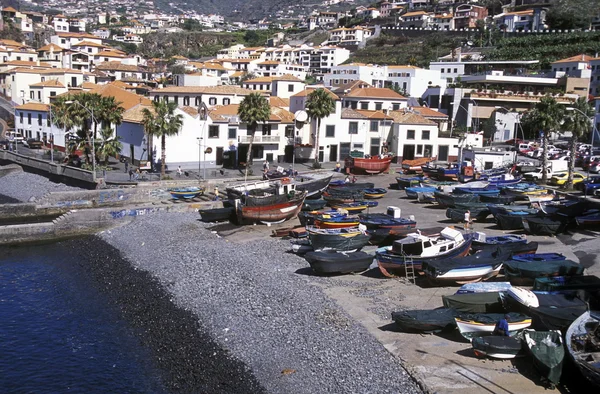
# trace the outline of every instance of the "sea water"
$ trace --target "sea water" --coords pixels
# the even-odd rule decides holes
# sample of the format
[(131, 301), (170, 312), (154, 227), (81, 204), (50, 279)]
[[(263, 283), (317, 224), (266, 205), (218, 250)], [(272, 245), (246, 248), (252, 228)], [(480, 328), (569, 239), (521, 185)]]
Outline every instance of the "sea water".
[(0, 393), (85, 393), (94, 392), (127, 393), (158, 393), (165, 392), (156, 369), (150, 362), (151, 357), (125, 322), (121, 320), (117, 308), (110, 304), (85, 272), (85, 264), (73, 250), (60, 244), (0, 249)]

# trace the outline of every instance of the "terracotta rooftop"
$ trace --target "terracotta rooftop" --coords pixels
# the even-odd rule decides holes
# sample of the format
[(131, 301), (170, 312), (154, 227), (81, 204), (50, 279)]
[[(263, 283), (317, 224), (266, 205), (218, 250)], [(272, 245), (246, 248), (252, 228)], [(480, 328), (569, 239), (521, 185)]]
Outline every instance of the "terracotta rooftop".
[(410, 109), (418, 113), (424, 117), (427, 118), (441, 118), (448, 119), (448, 115), (442, 113), (433, 109), (426, 107), (422, 106), (424, 107), (411, 107)]
[(271, 106), (282, 107), (288, 107), (289, 109), (290, 102), (289, 104), (289, 99), (285, 99), (277, 96), (270, 96), (269, 98), (269, 102)]
[(392, 99), (403, 100), (407, 100), (405, 97), (392, 90), (388, 88), (377, 88), (369, 87), (367, 88), (361, 88), (353, 89), (344, 96), (346, 97), (371, 98)]
[(127, 110), (123, 114), (123, 118), (122, 120), (127, 122), (140, 124), (143, 123), (144, 116), (143, 115), (143, 109), (147, 109), (153, 112), (153, 106), (150, 104), (136, 104), (136, 105)]
[(132, 65), (123, 64), (123, 63), (116, 61), (110, 61), (108, 62), (103, 62), (96, 65), (96, 69), (101, 70), (111, 70), (120, 71), (135, 72), (139, 72), (140, 70), (138, 66)]
[(151, 105), (151, 101), (147, 98), (128, 91), (120, 88), (114, 85), (108, 84), (106, 85), (101, 85), (98, 87), (89, 91), (91, 93), (95, 93), (99, 94), (104, 97), (114, 97), (121, 107), (127, 110), (139, 104), (147, 105)]
[(43, 46), (37, 50), (38, 52), (45, 51), (51, 51), (60, 52), (65, 51), (65, 48), (63, 48), (55, 44), (51, 43), (50, 44)]
[[(209, 116), (214, 120), (224, 121), (231, 116), (237, 116), (238, 112), (239, 104), (231, 104), (233, 105), (217, 106), (209, 112)], [(269, 121), (285, 123), (294, 123), (294, 114), (282, 108), (271, 106), (270, 110), (271, 110)]]
[(401, 110), (397, 111), (390, 111), (389, 114), (394, 120), (394, 122), (399, 124), (422, 125), (431, 125), (433, 126), (437, 124), (431, 120), (427, 119), (419, 114), (408, 111)]
[(342, 111), (341, 118), (350, 119), (364, 119), (381, 120), (392, 119), (392, 117), (383, 113), (382, 111), (366, 110), (361, 110), (348, 108), (344, 108)]
[(274, 77), (257, 77), (259, 78), (250, 79), (243, 82), (245, 84), (247, 83), (252, 84), (256, 83), (259, 84), (270, 83), (273, 81)]
[(20, 110), (27, 110), (38, 111), (47, 112), (49, 108), (49, 104), (36, 103), (30, 102), (32, 103), (28, 103), (20, 105), (15, 107), (15, 109)]
[(179, 107), (180, 110), (193, 117), (197, 117), (199, 113), (197, 108), (189, 106), (182, 106), (184, 107)]
[(96, 47), (103, 48), (107, 46), (93, 42), (84, 40), (78, 43), (72, 45), (72, 47), (88, 46), (92, 47)]
[(593, 59), (593, 57), (588, 55), (582, 54), (574, 56), (567, 58), (558, 60), (552, 63), (552, 64), (557, 63), (578, 62), (587, 62)]
[[(305, 89), (299, 92), (292, 96), (293, 97), (304, 97), (309, 95), (313, 90), (318, 89), (316, 88), (306, 87)], [(323, 89), (335, 100), (340, 100), (339, 96), (338, 96), (327, 88), (321, 88)]]
[(28, 85), (31, 87), (54, 87), (65, 88), (65, 87), (62, 83), (57, 80), (55, 80), (51, 79), (43, 82), (40, 82)]

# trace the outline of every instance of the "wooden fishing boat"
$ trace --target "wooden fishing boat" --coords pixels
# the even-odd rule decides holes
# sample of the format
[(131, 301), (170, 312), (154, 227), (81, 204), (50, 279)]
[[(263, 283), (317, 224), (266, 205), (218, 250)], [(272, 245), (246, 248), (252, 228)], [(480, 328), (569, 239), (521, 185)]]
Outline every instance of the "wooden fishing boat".
[(417, 199), (418, 197), (418, 193), (433, 193), (439, 190), (437, 189), (439, 188), (432, 186), (418, 186), (414, 187), (408, 187), (404, 189), (406, 194), (406, 197), (410, 199)]
[(600, 212), (592, 212), (594, 213), (589, 213), (584, 215), (578, 216), (574, 219), (579, 227), (592, 228), (596, 228), (600, 227)]
[(558, 196), (552, 192), (551, 192), (546, 193), (532, 194), (526, 196), (526, 199), (531, 203), (547, 202), (557, 200)]
[(362, 212), (367, 209), (376, 207), (379, 203), (372, 201), (355, 201), (357, 202), (346, 203), (342, 204), (330, 203), (330, 206), (335, 209), (340, 209), (348, 211), (351, 214), (356, 214)]
[(199, 187), (184, 187), (182, 188), (174, 188), (168, 189), (169, 192), (174, 199), (192, 199), (204, 193), (204, 189)]
[(539, 299), (535, 293), (529, 290), (519, 287), (512, 287), (507, 291), (507, 295), (519, 303), (527, 308), (539, 308)]
[(370, 199), (378, 199), (384, 197), (387, 192), (387, 190), (383, 188), (371, 188), (367, 189), (364, 189), (364, 194), (365, 198)]
[(411, 187), (420, 186), (421, 182), (422, 182), (426, 179), (422, 176), (418, 176), (420, 177), (409, 177), (411, 178), (403, 177), (397, 177), (396, 179), (398, 187), (399, 190), (403, 190), (407, 187)]
[(530, 307), (526, 307), (520, 304), (516, 306), (511, 303), (512, 297), (507, 297), (508, 308), (521, 311), (532, 317), (533, 321), (532, 328), (539, 330), (559, 330), (565, 333), (573, 321), (588, 309), (587, 303), (579, 298), (572, 294), (534, 292), (540, 305), (536, 308)]
[(537, 331), (526, 329), (523, 333), (524, 342), (533, 358), (533, 364), (540, 374), (543, 382), (547, 383), (552, 390), (559, 383), (562, 372), (563, 362), (565, 354), (565, 349), (562, 340), (562, 336), (561, 332), (557, 330), (547, 331)]
[(496, 276), (500, 271), (503, 262), (511, 257), (510, 252), (504, 252), (500, 248), (491, 252), (481, 252), (474, 255), (450, 259), (427, 261), (422, 262), (422, 270), (430, 281), (437, 284), (444, 284), (446, 283), (459, 284), (482, 281)]
[(417, 192), (417, 198), (416, 198), (419, 203), (431, 203), (435, 202), (435, 197), (433, 193), (425, 192)]
[(362, 190), (375, 187), (374, 183), (370, 182), (356, 182), (354, 183), (350, 182), (346, 182), (343, 180), (330, 181), (328, 189), (330, 191), (354, 190)]
[(505, 311), (500, 292), (496, 291), (494, 292), (459, 294), (450, 295), (446, 296), (442, 296), (443, 305), (447, 308), (451, 308), (455, 309), (461, 313), (471, 314), (476, 313), (504, 313)]
[(356, 252), (342, 252), (331, 250), (323, 250), (321, 251), (315, 251), (306, 253), (304, 257), (309, 263), (314, 272), (320, 274), (331, 274), (359, 272), (367, 270), (373, 261), (373, 256), (367, 253), (358, 251)]
[(437, 178), (438, 171), (439, 166), (435, 165), (434, 165), (430, 162), (421, 166), (421, 172), (422, 172), (424, 176), (430, 177)]
[(422, 157), (424, 158), (419, 158), (411, 160), (406, 159), (401, 162), (402, 169), (405, 174), (412, 173), (417, 173), (422, 172), (422, 166), (427, 164), (437, 159), (429, 157)]
[(555, 260), (535, 262), (525, 261), (509, 260), (504, 263), (504, 273), (511, 283), (520, 285), (533, 283), (535, 278), (557, 276), (578, 276), (583, 274), (584, 267), (574, 261), (568, 260)]
[(533, 208), (526, 208), (522, 206), (512, 205), (508, 206), (504, 205), (492, 204), (488, 204), (488, 209), (489, 207), (491, 213), (495, 218), (497, 214), (501, 214), (510, 215), (508, 214), (517, 215), (524, 215), (526, 214), (531, 215), (535, 215), (539, 213), (539, 209)]
[(304, 211), (314, 211), (319, 210), (324, 208), (327, 203), (328, 202), (322, 199), (310, 200), (312, 199), (306, 199), (303, 205), (301, 210)]
[(548, 217), (529, 217), (522, 219), (524, 229), (530, 234), (539, 235), (555, 235), (565, 231), (568, 223), (564, 220), (559, 220)]
[(422, 262), (426, 260), (443, 259), (464, 256), (468, 253), (471, 243), (472, 237), (469, 235), (464, 235), (460, 232), (452, 228), (447, 227), (441, 232), (439, 236), (426, 236), (422, 234), (416, 233), (409, 234), (406, 238), (395, 241), (391, 247), (387, 247), (379, 248), (376, 252), (376, 260), (381, 271), (385, 276), (392, 277), (398, 274), (406, 273), (406, 264), (413, 266), (415, 271), (420, 271), (422, 267)]
[(512, 260), (518, 261), (531, 262), (555, 261), (566, 260), (566, 256), (560, 253), (531, 253), (529, 254), (521, 254), (517, 256), (513, 256)]
[(359, 225), (360, 223), (357, 217), (339, 217), (323, 216), (319, 216), (314, 219), (314, 226), (318, 228), (327, 229), (338, 229), (342, 228), (355, 227)]
[(532, 324), (532, 320), (530, 317), (520, 313), (511, 312), (506, 314), (498, 313), (482, 313), (461, 315), (455, 318), (457, 326), (462, 336), (468, 340), (477, 337), (491, 335), (498, 321), (506, 316), (508, 316), (507, 320), (509, 328), (509, 332), (512, 336), (518, 332), (528, 327)]
[(505, 214), (499, 213), (494, 216), (499, 227), (503, 230), (516, 230), (523, 229), (523, 219), (525, 218), (534, 217), (534, 215), (525, 212), (518, 211), (514, 212), (510, 212)]
[(366, 230), (370, 237), (369, 243), (373, 245), (386, 246), (391, 246), (394, 241), (404, 238), (409, 234), (417, 231), (426, 236), (439, 236), (440, 233), (445, 227), (432, 227), (430, 228), (423, 228), (416, 230), (413, 228), (379, 228)]
[(310, 198), (314, 196), (320, 195), (323, 191), (327, 189), (331, 180), (334, 175), (316, 174), (301, 174), (303, 175), (298, 175), (292, 178), (295, 185), (295, 190), (300, 191), (307, 191), (307, 198)]
[(583, 375), (596, 387), (600, 387), (600, 312), (596, 311), (585, 311), (572, 323), (566, 332), (565, 341), (569, 355)]
[(463, 186), (458, 186), (454, 188), (453, 193), (460, 194), (475, 194), (481, 196), (481, 195), (492, 196), (496, 196), (500, 194), (500, 189), (493, 187), (485, 186), (487, 187), (477, 187), (467, 188)]
[(300, 256), (302, 256), (309, 252), (314, 251), (314, 250), (310, 242), (311, 241), (306, 238), (302, 239), (296, 239), (290, 240), (291, 247), (291, 251), (296, 254)]
[(493, 249), (497, 248), (498, 246), (502, 246), (510, 244), (526, 244), (527, 240), (526, 236), (522, 235), (510, 235), (492, 236), (488, 236), (484, 233), (480, 232), (476, 232), (474, 236), (472, 244), (471, 249), (476, 252), (477, 251)]
[(380, 213), (378, 214), (362, 214), (358, 215), (359, 217), (360, 223), (364, 225), (369, 229), (387, 228), (392, 229), (415, 229), (417, 224), (415, 219), (407, 218), (395, 218), (389, 215)]
[(475, 355), (479, 357), (488, 357), (498, 359), (511, 359), (523, 354), (522, 353), (522, 345), (521, 340), (516, 338), (503, 336), (493, 336), (474, 337), (471, 342)]
[(494, 176), (490, 176), (485, 179), (489, 182), (490, 186), (495, 186), (499, 188), (520, 183), (522, 180), (522, 176), (515, 177), (514, 175), (507, 173), (502, 174)]
[(228, 221), (234, 218), (235, 208), (231, 207), (224, 208), (204, 209), (199, 209), (199, 213), (203, 222), (211, 222)]
[(288, 201), (281, 203), (266, 205), (259, 205), (251, 206), (241, 205), (241, 216), (243, 221), (248, 222), (276, 223), (296, 217), (300, 211), (306, 197), (306, 191), (302, 192), (298, 192), (288, 197)]
[(499, 204), (506, 205), (511, 204), (516, 200), (515, 196), (499, 195), (493, 196), (495, 195), (480, 195), (480, 201), (492, 204)]
[(362, 232), (357, 227), (334, 229), (321, 229), (310, 226), (307, 229), (308, 236), (314, 249), (314, 250), (329, 249), (343, 251), (359, 250), (367, 245), (370, 237)]
[(383, 172), (388, 171), (389, 168), (394, 156), (389, 156), (381, 157), (377, 156), (373, 156), (368, 158), (358, 158), (348, 157), (345, 161), (345, 167), (350, 169), (353, 174), (365, 173), (370, 174), (378, 174)]
[(306, 232), (306, 228), (302, 227), (283, 227), (285, 228), (281, 228), (273, 230), (272, 231), (272, 237), (282, 237), (293, 236), (290, 234), (294, 234), (294, 238), (303, 238), (308, 236), (308, 233)]
[(322, 216), (322, 217), (327, 218), (346, 217), (349, 213), (345, 212), (334, 210), (321, 210), (319, 211), (301, 212), (297, 215), (301, 225), (305, 226), (314, 225), (316, 219)]
[(439, 167), (437, 170), (437, 179), (444, 180), (442, 179), (452, 180), (456, 180), (458, 176), (459, 172), (459, 169), (457, 164), (453, 164), (446, 167)]
[(534, 282), (533, 289), (535, 291), (545, 291), (549, 292), (556, 291), (584, 290), (589, 291), (596, 291), (600, 290), (600, 278), (594, 275), (585, 275), (583, 276), (569, 276), (565, 277), (561, 276), (555, 277), (548, 277), (536, 278)]
[(446, 211), (446, 217), (450, 219), (456, 223), (460, 223), (464, 222), (465, 213), (469, 210), (471, 219), (480, 222), (485, 221), (490, 214), (489, 208), (485, 207), (483, 208), (474, 208), (470, 210), (469, 209), (447, 208)]
[(479, 202), (479, 196), (474, 194), (449, 194), (437, 191), (434, 194), (436, 201), (440, 206), (448, 208), (454, 208), (456, 204), (467, 204)]
[(327, 201), (328, 204), (340, 204), (351, 203), (356, 201), (360, 201), (364, 200), (364, 192), (361, 190), (348, 189), (350, 190), (342, 189), (329, 189), (323, 193), (322, 198)]
[(458, 316), (458, 312), (456, 310), (449, 308), (440, 308), (432, 310), (409, 310), (397, 312), (392, 312), (392, 319), (399, 330), (404, 332), (419, 333), (429, 333), (438, 332), (450, 328), (454, 328), (456, 324), (454, 319)]

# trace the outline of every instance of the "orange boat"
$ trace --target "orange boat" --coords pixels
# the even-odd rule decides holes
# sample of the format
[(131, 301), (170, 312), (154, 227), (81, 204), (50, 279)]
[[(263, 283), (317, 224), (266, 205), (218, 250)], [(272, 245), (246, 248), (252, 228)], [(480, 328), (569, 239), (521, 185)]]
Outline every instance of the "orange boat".
[(346, 168), (350, 168), (353, 173), (357, 173), (378, 174), (387, 171), (389, 168), (394, 156), (386, 156), (382, 158), (379, 156), (373, 156), (375, 157), (363, 158), (354, 158), (350, 157), (346, 159), (345, 164)]

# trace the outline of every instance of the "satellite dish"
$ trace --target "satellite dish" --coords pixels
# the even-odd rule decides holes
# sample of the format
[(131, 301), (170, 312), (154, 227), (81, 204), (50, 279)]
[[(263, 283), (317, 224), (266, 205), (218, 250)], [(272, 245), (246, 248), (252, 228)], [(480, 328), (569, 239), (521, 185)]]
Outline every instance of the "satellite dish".
[(471, 41), (467, 41), (467, 43), (465, 43), (469, 46), (472, 46), (473, 44), (473, 42)]
[(295, 120), (299, 122), (306, 122), (308, 118), (308, 116), (306, 112), (302, 110), (298, 110), (300, 111), (296, 111), (294, 115)]

